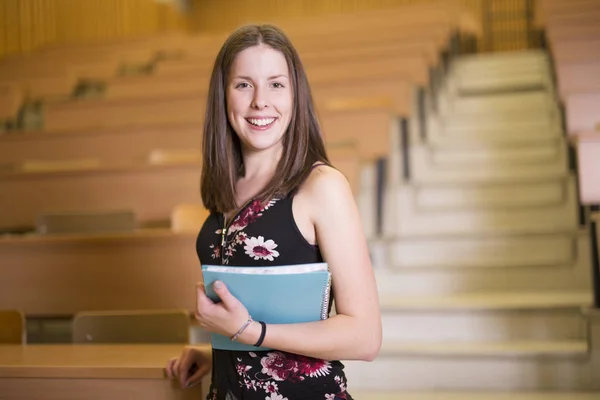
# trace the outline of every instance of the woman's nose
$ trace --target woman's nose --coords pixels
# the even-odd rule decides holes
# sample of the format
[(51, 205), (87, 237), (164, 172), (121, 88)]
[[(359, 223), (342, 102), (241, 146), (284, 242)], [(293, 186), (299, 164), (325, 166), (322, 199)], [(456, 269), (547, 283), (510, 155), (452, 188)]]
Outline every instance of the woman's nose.
[(251, 105), (253, 108), (260, 109), (265, 108), (267, 105), (267, 100), (265, 95), (262, 90), (258, 89), (256, 89), (254, 93), (254, 95), (253, 100)]

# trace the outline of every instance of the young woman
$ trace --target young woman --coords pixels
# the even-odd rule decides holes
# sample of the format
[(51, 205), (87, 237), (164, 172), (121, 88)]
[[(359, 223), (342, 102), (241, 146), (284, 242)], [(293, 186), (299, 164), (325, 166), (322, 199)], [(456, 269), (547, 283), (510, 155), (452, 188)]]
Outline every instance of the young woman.
[[(335, 295), (336, 314), (325, 320), (300, 324), (264, 325), (251, 319), (246, 307), (230, 294), (224, 284), (217, 282), (214, 287), (222, 302), (214, 303), (205, 295), (202, 284), (198, 285), (196, 318), (206, 330), (231, 337), (241, 331), (235, 340), (255, 346), (262, 339), (262, 346), (277, 350), (250, 352), (214, 350), (208, 355), (191, 346), (167, 364), (168, 376), (178, 379), (184, 387), (195, 384), (212, 368), (212, 382), (207, 399), (279, 399), (284, 400), (351, 399), (341, 360), (373, 360), (379, 352), (382, 332), (377, 289), (359, 214), (349, 185), (344, 176), (330, 165), (312, 100), (308, 81), (298, 54), (286, 36), (276, 26), (253, 26), (241, 27), (226, 40), (216, 59), (210, 83), (203, 140), (202, 201), (211, 212), (198, 235), (197, 252), (202, 264), (213, 264), (271, 266), (306, 263), (327, 262), (332, 274), (332, 291)], [(198, 369), (190, 373), (193, 365)]]

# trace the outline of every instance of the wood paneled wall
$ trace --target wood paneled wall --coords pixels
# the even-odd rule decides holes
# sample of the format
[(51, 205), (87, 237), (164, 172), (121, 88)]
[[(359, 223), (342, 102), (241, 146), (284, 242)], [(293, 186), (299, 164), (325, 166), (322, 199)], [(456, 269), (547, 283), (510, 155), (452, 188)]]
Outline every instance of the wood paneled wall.
[[(407, 4), (423, 2), (428, 0), (218, 0), (196, 0), (196, 6), (190, 17), (190, 26), (195, 30), (201, 32), (215, 32), (230, 31), (239, 26), (246, 23), (267, 21), (276, 23), (278, 19), (291, 17), (298, 18), (335, 13), (389, 8)], [(482, 50), (498, 51), (523, 49), (530, 46), (528, 32), (529, 26), (527, 19), (528, 4), (533, 4), (533, 0), (457, 0), (457, 3), (464, 6), (487, 25), (487, 36), (482, 46)]]
[[(182, 15), (170, 5), (151, 0), (0, 0), (0, 57), (7, 54), (27, 52), (46, 44), (92, 43), (111, 39), (152, 34), (170, 31), (192, 31), (201, 33), (228, 32), (243, 24), (251, 22), (275, 22), (282, 18), (300, 18), (335, 13), (387, 8), (426, 1), (422, 0), (193, 0), (193, 7), (189, 13)], [(503, 50), (527, 47), (527, 25), (522, 16), (524, 9), (521, 4), (529, 0), (455, 0), (468, 8), (488, 26), (488, 39), (485, 44), (485, 50)], [(507, 12), (516, 15), (511, 19), (506, 18)], [(492, 38), (503, 37), (502, 44)]]
[[(270, 21), (274, 22), (282, 18), (301, 18), (336, 13), (389, 8), (403, 5), (423, 2), (423, 0), (218, 0), (196, 0), (195, 6), (190, 17), (190, 23), (194, 30), (202, 32), (216, 32), (229, 31), (245, 23), (257, 21)], [(459, 3), (465, 4), (478, 13), (481, 9), (481, 0), (459, 0)]]
[(0, 0), (0, 57), (8, 54), (28, 52), (46, 44), (65, 44), (96, 42), (131, 36), (140, 36), (170, 31), (187, 29), (187, 18), (179, 14), (174, 8), (167, 4), (161, 4), (153, 0)]

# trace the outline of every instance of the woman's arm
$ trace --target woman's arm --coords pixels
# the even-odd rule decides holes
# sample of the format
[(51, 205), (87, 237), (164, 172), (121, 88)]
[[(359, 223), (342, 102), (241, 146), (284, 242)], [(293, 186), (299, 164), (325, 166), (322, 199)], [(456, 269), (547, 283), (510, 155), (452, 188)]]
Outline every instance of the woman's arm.
[[(371, 361), (377, 356), (381, 345), (382, 330), (377, 288), (359, 213), (351, 190), (345, 177), (338, 171), (329, 167), (318, 167), (311, 175), (303, 187), (310, 207), (310, 214), (314, 224), (320, 250), (332, 273), (337, 314), (327, 320), (308, 323), (278, 325), (268, 324), (263, 346), (312, 357), (331, 360), (338, 359), (351, 359)], [(260, 335), (261, 325), (255, 321), (237, 339), (243, 343), (254, 344)]]

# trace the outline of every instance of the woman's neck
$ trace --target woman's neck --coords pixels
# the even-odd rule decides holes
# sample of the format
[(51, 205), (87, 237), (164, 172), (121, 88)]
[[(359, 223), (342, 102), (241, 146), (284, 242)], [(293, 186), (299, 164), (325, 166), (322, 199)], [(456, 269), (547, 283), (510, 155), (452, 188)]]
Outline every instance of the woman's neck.
[(240, 178), (236, 184), (236, 202), (240, 205), (245, 203), (262, 191), (269, 183), (275, 174), (281, 154), (281, 149), (275, 149), (261, 152), (243, 153), (244, 172), (244, 176)]
[(277, 166), (281, 156), (281, 147), (274, 148), (259, 152), (243, 152), (242, 156), (244, 167), (244, 176), (240, 179), (251, 181), (258, 179), (261, 180), (266, 178), (270, 180), (276, 172)]

